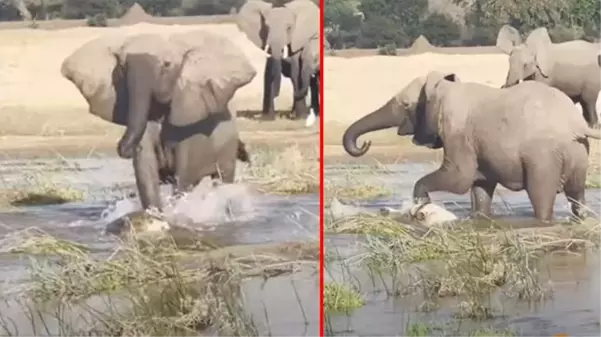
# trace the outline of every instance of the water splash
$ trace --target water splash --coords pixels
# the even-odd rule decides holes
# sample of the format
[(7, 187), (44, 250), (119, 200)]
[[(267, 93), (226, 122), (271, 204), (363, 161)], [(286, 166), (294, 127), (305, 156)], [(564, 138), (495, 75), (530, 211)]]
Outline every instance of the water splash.
[[(182, 224), (192, 224), (209, 229), (213, 228), (220, 223), (236, 221), (241, 222), (251, 221), (259, 215), (259, 209), (256, 201), (259, 196), (252, 191), (249, 187), (243, 184), (221, 184), (214, 187), (211, 180), (205, 178), (195, 189), (188, 193), (176, 198), (171, 197), (171, 188), (167, 186), (161, 186), (161, 194), (164, 205), (164, 216), (172, 222)], [(141, 205), (138, 197), (120, 200), (103, 211), (101, 216), (102, 222), (109, 223), (130, 213), (141, 209)]]

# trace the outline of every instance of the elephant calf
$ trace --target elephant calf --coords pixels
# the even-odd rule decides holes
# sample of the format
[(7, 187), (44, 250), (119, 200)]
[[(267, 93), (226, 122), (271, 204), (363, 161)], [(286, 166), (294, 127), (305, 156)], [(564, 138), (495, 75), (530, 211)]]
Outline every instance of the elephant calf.
[(455, 74), (432, 72), (425, 77), (417, 78), (383, 106), (352, 124), (343, 135), (343, 144), (346, 151), (353, 156), (361, 156), (369, 150), (370, 143), (366, 142), (359, 149), (356, 144), (357, 138), (364, 133), (385, 128), (397, 127), (399, 136), (412, 135), (414, 144), (434, 148), (444, 148), (443, 162), (439, 169), (419, 179), (414, 186), (413, 197), (416, 204), (429, 203), (429, 192), (444, 191), (462, 195), (471, 189), (473, 210), (484, 215), (490, 215), (492, 197), (498, 183), (513, 191), (526, 190), (533, 206), (535, 217), (542, 222), (551, 221), (556, 194), (563, 191), (572, 204), (572, 211), (575, 216), (584, 216), (581, 207), (585, 200), (585, 184), (589, 150), (588, 137), (600, 138), (599, 132), (590, 128), (582, 118), (570, 99), (559, 90), (534, 81), (526, 81), (509, 88), (501, 89), (475, 83), (461, 83)]

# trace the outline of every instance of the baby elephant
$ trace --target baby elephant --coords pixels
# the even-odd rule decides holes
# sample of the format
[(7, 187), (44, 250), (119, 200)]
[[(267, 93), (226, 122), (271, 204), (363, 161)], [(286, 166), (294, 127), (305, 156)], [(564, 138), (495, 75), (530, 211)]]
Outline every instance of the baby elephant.
[(463, 194), (472, 189), (472, 208), (483, 215), (490, 215), (491, 201), (497, 183), (513, 191), (526, 190), (533, 206), (535, 217), (542, 222), (550, 222), (553, 217), (553, 206), (557, 193), (563, 191), (572, 204), (572, 213), (579, 217), (585, 216), (581, 207), (585, 200), (585, 183), (588, 164), (589, 143), (587, 137), (600, 138), (599, 132), (589, 127), (569, 98), (559, 90), (534, 81), (526, 81), (509, 88), (501, 89), (475, 83), (461, 83), (455, 74), (431, 72), (425, 77), (417, 78), (381, 108), (357, 121), (346, 130), (343, 140), (346, 151), (353, 156), (363, 155), (369, 148), (370, 142), (364, 143), (360, 149), (356, 145), (357, 137), (366, 132), (391, 127), (397, 127), (399, 136), (413, 135), (413, 144), (434, 148), (444, 148), (443, 162), (439, 169), (419, 179), (414, 186), (413, 197), (416, 204), (430, 203), (429, 192), (441, 191)]

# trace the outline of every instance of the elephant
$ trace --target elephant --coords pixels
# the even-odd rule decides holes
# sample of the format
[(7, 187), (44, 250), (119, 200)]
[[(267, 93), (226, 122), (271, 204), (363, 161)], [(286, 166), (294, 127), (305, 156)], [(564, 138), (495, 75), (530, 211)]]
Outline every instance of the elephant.
[(175, 194), (180, 194), (194, 187), (206, 176), (220, 177), (224, 183), (233, 183), (237, 158), (249, 162), (247, 151), (239, 136), (229, 103), (237, 90), (252, 81), (257, 73), (243, 52), (226, 37), (201, 30), (194, 30), (183, 33), (165, 34), (135, 34), (99, 37), (82, 45), (64, 60), (61, 67), (61, 75), (74, 84), (88, 104), (90, 113), (109, 122), (127, 127), (118, 143), (117, 152), (121, 158), (132, 159), (138, 193), (143, 208), (163, 210), (159, 189), (159, 183), (172, 183)]
[[(305, 100), (310, 86), (312, 95), (318, 96), (319, 88), (311, 85), (311, 78), (319, 73), (320, 63), (320, 8), (309, 0), (293, 0), (284, 4), (272, 4), (258, 0), (249, 0), (240, 7), (236, 17), (237, 26), (247, 37), (252, 43), (269, 54), (265, 64), (262, 112), (262, 120), (275, 120), (274, 98), (279, 96), (281, 84), (281, 79), (284, 67), (289, 67), (289, 74), (293, 87), (293, 113), (298, 118), (305, 118), (310, 114)], [(317, 111), (312, 98), (313, 112)]]
[(414, 145), (444, 149), (443, 162), (437, 170), (421, 178), (415, 183), (413, 191), (413, 202), (418, 205), (430, 203), (429, 193), (437, 191), (464, 194), (471, 188), (472, 210), (478, 215), (491, 216), (491, 199), (498, 183), (512, 191), (526, 190), (533, 206), (535, 218), (542, 223), (551, 222), (556, 194), (563, 191), (572, 205), (571, 209), (574, 216), (583, 218), (584, 193), (589, 149), (588, 136), (599, 140), (601, 136), (597, 130), (591, 129), (581, 117), (572, 101), (559, 90), (537, 81), (526, 81), (508, 88), (496, 88), (477, 83), (461, 82), (456, 74), (433, 71), (424, 76), (416, 78), (384, 105), (350, 125), (343, 135), (343, 145), (347, 153), (355, 157), (363, 155), (369, 150), (371, 143), (365, 141), (359, 149), (356, 142), (358, 137), (365, 133), (386, 128), (396, 127), (398, 136), (412, 135)]
[(601, 45), (581, 40), (576, 40), (559, 43), (552, 43), (546, 28), (542, 27), (533, 30), (523, 43), (518, 30), (508, 25), (504, 25), (499, 31), (496, 44), (498, 48), (509, 55), (509, 69), (504, 87), (512, 86), (523, 80), (533, 80), (545, 83), (562, 91), (572, 99), (574, 103), (580, 103), (583, 115), (589, 126), (598, 126), (598, 116), (596, 106), (597, 97), (601, 88), (601, 76), (596, 59)]

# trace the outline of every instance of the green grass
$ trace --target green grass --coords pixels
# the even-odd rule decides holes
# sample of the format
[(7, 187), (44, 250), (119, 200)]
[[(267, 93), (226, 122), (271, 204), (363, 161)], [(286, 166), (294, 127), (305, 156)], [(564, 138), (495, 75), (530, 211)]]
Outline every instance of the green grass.
[(360, 293), (356, 291), (353, 287), (346, 284), (336, 283), (326, 283), (324, 287), (324, 309), (328, 312), (343, 312), (348, 313), (355, 309), (362, 307), (365, 303), (365, 301)]
[(508, 329), (504, 330), (498, 330), (490, 328), (483, 328), (465, 331), (462, 331), (461, 327), (454, 326), (446, 327), (433, 324), (417, 323), (410, 323), (407, 328), (404, 335), (408, 337), (444, 336), (461, 336), (484, 337), (505, 337), (516, 336), (513, 331)]
[(601, 175), (597, 174), (589, 174), (587, 177), (586, 184), (586, 188), (597, 189), (601, 188)]

